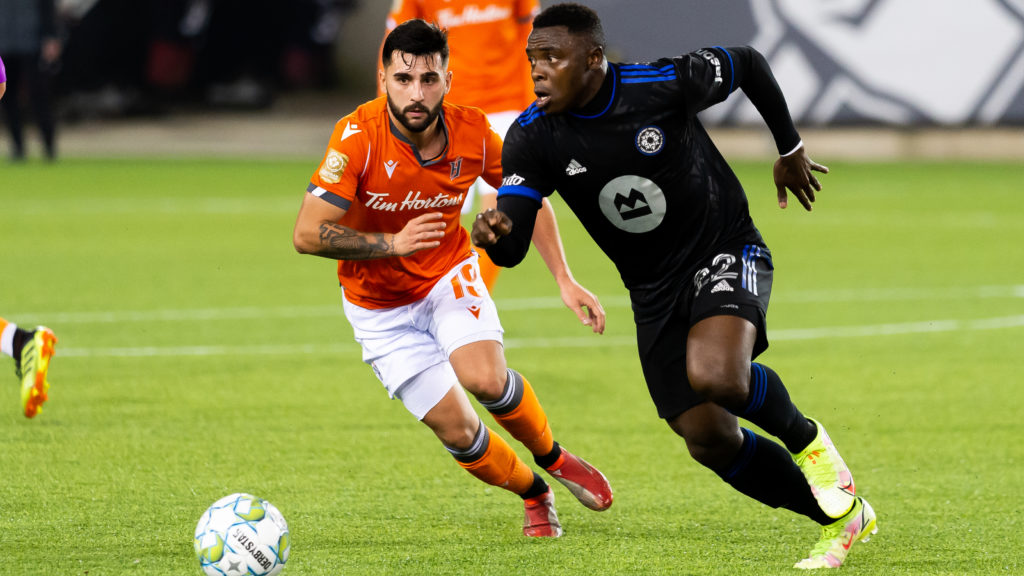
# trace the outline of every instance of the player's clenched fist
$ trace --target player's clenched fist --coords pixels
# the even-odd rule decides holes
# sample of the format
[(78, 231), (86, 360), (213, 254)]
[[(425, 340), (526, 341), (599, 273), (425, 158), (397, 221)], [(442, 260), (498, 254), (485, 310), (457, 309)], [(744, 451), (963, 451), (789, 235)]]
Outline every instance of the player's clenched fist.
[(500, 237), (507, 235), (512, 231), (512, 222), (510, 218), (502, 212), (494, 209), (490, 209), (478, 214), (475, 218), (471, 234), (471, 238), (475, 246), (486, 247), (495, 244)]

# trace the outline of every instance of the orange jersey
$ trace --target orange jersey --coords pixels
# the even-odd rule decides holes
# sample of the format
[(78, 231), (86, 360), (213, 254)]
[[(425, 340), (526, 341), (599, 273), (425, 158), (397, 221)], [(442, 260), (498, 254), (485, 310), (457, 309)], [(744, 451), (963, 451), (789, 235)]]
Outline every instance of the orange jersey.
[(535, 99), (528, 60), (525, 55), (526, 44), (534, 16), (540, 11), (539, 0), (394, 0), (387, 22), (387, 33), (406, 20), (417, 18), (436, 23), (443, 29), (448, 29), (449, 68), (453, 73), (451, 89), (446, 98), (455, 103), (479, 107), (488, 113), (524, 110)]
[(414, 217), (430, 212), (441, 212), (446, 226), (440, 247), (420, 251), (408, 256), (365, 260), (338, 260), (338, 276), (348, 301), (365, 308), (391, 308), (411, 303), (424, 297), (444, 274), (471, 254), (469, 235), (460, 223), (461, 209), (468, 190), (479, 176), (496, 188), (501, 182), (501, 139), (491, 128), (484, 113), (478, 109), (444, 103), (439, 119), (447, 135), (446, 149), (440, 157), (422, 165), (417, 149), (392, 126), (387, 110), (386, 98), (381, 97), (362, 105), (335, 125), (324, 159), (312, 177), (309, 192), (347, 211), (338, 223), (361, 232), (397, 233)]

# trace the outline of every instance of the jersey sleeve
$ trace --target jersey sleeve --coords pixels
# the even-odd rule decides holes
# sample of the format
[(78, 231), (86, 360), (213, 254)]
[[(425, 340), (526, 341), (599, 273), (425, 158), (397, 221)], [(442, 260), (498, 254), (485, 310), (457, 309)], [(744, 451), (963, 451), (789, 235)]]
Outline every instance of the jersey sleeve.
[(484, 161), (483, 172), (481, 176), (488, 184), (494, 188), (499, 188), (502, 178), (502, 164), (503, 142), (501, 138), (488, 122), (488, 128), (484, 144)]
[(353, 114), (342, 119), (336, 124), (323, 159), (311, 178), (307, 191), (340, 208), (348, 210), (357, 193), (360, 176), (363, 171), (370, 149), (370, 141), (367, 134), (369, 126), (362, 126)]
[(543, 159), (543, 155), (540, 151), (544, 144), (535, 140), (531, 142), (527, 130), (519, 122), (533, 110), (531, 106), (510, 128), (503, 143), (502, 160), (503, 178), (497, 194), (499, 199), (504, 195), (522, 196), (533, 200), (539, 204), (543, 198), (550, 195), (554, 190), (553, 182), (545, 175), (547, 163)]
[(670, 59), (676, 68), (684, 105), (689, 113), (693, 115), (713, 105), (724, 101), (736, 87), (734, 83), (732, 62), (727, 51), (720, 48), (703, 48), (694, 52)]

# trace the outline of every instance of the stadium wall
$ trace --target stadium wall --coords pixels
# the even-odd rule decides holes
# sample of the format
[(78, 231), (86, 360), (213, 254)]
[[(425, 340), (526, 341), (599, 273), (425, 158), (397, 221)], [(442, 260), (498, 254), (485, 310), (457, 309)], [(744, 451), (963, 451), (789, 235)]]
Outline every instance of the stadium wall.
[[(926, 127), (1024, 125), (1024, 0), (750, 0), (711, 2), (704, 0), (580, 0), (598, 11), (605, 24), (611, 58), (636, 61), (684, 53), (706, 46), (752, 45), (767, 56), (789, 101), (794, 118), (803, 125), (906, 126)], [(344, 53), (349, 64), (356, 57), (373, 61), (390, 0), (366, 1), (348, 25)], [(743, 97), (733, 98), (705, 114), (705, 122), (715, 125), (747, 126), (761, 122), (754, 108)], [(356, 54), (355, 45), (368, 50), (365, 56)]]

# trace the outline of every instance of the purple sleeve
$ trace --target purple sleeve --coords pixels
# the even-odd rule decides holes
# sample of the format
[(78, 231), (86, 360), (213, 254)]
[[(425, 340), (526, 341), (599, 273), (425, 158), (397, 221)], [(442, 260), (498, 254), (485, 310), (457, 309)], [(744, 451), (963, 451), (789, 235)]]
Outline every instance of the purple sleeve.
[(6, 77), (5, 68), (1, 57), (0, 59), (0, 83), (2, 83), (6, 82)]

